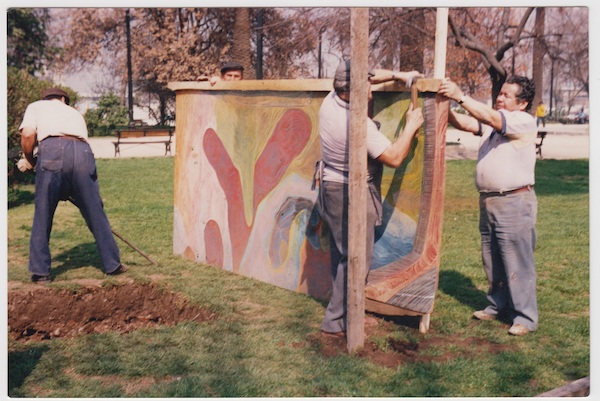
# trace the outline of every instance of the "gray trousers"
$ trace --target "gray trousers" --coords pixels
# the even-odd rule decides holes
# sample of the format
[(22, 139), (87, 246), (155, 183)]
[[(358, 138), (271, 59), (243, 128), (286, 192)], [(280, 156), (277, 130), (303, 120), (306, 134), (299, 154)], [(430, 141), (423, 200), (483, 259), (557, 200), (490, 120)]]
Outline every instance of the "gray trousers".
[[(318, 203), (318, 209), (322, 219), (326, 222), (330, 230), (331, 275), (333, 283), (332, 294), (323, 319), (321, 329), (327, 332), (333, 333), (346, 331), (347, 317), (347, 279), (348, 257), (348, 185), (340, 183), (323, 181), (320, 188), (321, 192)], [(375, 202), (374, 196), (380, 196), (374, 185), (370, 182), (367, 200), (367, 236), (366, 240), (367, 272), (372, 263), (375, 225), (378, 219), (378, 213)]]
[(514, 324), (520, 324), (531, 330), (536, 330), (538, 322), (538, 312), (536, 294), (536, 275), (534, 259), (534, 251), (536, 243), (536, 232), (535, 228), (537, 213), (537, 200), (534, 190), (501, 196), (480, 195), (480, 222), (479, 226), (482, 244), (482, 259), (485, 271), (490, 285), (487, 296), (491, 304), (485, 309), (486, 313), (495, 316), (500, 312), (504, 312), (512, 319)]

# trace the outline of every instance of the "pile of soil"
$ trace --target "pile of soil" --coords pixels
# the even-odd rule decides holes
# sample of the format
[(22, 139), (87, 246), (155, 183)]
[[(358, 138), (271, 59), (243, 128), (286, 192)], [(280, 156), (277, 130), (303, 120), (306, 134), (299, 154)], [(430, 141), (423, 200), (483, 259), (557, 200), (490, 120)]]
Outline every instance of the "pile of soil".
[(126, 333), (140, 328), (161, 325), (171, 326), (184, 321), (204, 322), (215, 318), (214, 313), (190, 303), (178, 294), (161, 289), (154, 285), (125, 284), (106, 287), (85, 287), (76, 291), (58, 290), (38, 286), (16, 291), (8, 291), (8, 324), (12, 335), (19, 341), (38, 341), (56, 338), (69, 338), (85, 334), (111, 332)]

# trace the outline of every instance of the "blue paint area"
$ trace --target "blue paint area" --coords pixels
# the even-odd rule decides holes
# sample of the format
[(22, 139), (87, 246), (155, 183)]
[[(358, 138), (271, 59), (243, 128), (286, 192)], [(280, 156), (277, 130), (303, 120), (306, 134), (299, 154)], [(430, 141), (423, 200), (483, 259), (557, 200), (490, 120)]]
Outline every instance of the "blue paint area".
[(416, 233), (417, 223), (412, 219), (398, 210), (394, 209), (388, 220), (382, 226), (376, 227), (373, 263), (370, 270), (373, 270), (382, 267), (407, 255), (412, 251)]

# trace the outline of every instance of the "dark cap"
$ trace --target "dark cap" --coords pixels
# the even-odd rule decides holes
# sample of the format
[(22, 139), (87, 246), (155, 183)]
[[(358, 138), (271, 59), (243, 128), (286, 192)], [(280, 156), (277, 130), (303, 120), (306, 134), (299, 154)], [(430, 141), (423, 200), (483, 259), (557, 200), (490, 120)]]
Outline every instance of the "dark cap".
[[(351, 70), (350, 63), (351, 65), (350, 60), (342, 60), (339, 64), (336, 70), (334, 78), (335, 80), (343, 82), (349, 82), (350, 80), (350, 68)], [(367, 78), (375, 75), (370, 69), (368, 72), (368, 76)]]
[(222, 75), (228, 71), (233, 71), (231, 70), (238, 71), (244, 71), (244, 67), (240, 63), (236, 62), (227, 62), (222, 65), (221, 71), (220, 69)]
[(70, 103), (70, 99), (68, 94), (64, 91), (58, 88), (47, 88), (42, 94), (42, 100), (47, 100), (47, 99), (63, 97), (65, 98), (65, 102), (67, 105)]

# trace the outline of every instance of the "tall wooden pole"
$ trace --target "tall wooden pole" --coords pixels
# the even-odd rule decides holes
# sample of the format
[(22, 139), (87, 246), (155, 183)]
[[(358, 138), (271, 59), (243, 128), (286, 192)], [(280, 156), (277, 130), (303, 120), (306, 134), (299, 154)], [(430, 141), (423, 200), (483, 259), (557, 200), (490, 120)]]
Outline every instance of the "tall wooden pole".
[(447, 39), (448, 25), (448, 8), (437, 8), (436, 15), (435, 53), (434, 60), (434, 78), (439, 79), (445, 78), (446, 60)]
[(127, 53), (127, 66), (128, 88), (128, 104), (129, 124), (132, 125), (134, 120), (133, 115), (133, 84), (132, 71), (131, 48), (131, 42), (130, 19), (130, 12), (128, 8), (126, 11), (126, 31)]
[(368, 66), (369, 8), (352, 8), (351, 13), (351, 45), (350, 110), (349, 167), (348, 240), (347, 311), (347, 348), (350, 353), (356, 351), (364, 346), (365, 279), (367, 274), (366, 257), (366, 230), (374, 227), (366, 227), (367, 177), (367, 157), (366, 138), (368, 107)]

